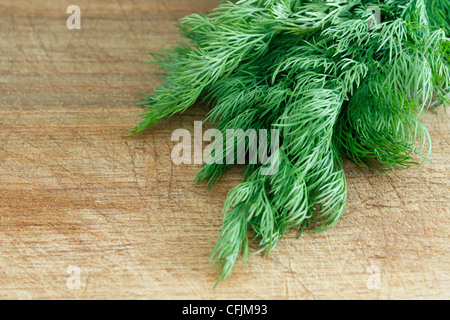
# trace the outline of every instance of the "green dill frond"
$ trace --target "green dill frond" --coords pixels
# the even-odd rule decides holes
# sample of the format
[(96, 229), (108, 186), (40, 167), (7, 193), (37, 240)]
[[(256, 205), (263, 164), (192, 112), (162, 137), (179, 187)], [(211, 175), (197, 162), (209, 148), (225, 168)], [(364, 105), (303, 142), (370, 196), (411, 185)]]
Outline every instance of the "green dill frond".
[[(217, 244), (210, 255), (220, 272), (218, 283), (230, 276), (234, 265), (241, 254), (246, 261), (249, 254), (249, 233), (259, 245), (259, 252), (270, 253), (288, 230), (319, 232), (334, 226), (344, 214), (347, 197), (347, 188), (341, 157), (345, 156), (359, 165), (380, 170), (403, 169), (424, 163), (431, 157), (431, 139), (426, 127), (418, 118), (424, 109), (449, 102), (450, 72), (450, 2), (446, 0), (327, 0), (242, 0), (234, 3), (225, 1), (209, 15), (194, 14), (182, 19), (178, 25), (181, 35), (188, 41), (152, 55), (161, 70), (165, 72), (163, 84), (142, 103), (147, 109), (141, 122), (132, 132), (140, 132), (166, 117), (183, 112), (202, 97), (213, 107), (205, 119), (221, 132), (223, 139), (214, 139), (212, 156), (215, 161), (205, 163), (195, 180), (211, 187), (220, 180), (225, 171), (245, 156), (247, 167), (242, 182), (230, 191), (224, 204), (223, 221)], [(251, 163), (250, 154), (267, 154), (277, 165), (278, 170), (269, 176), (264, 173), (267, 166), (258, 161)], [(253, 132), (278, 130), (279, 138), (267, 134), (268, 143), (261, 145)], [(376, 5), (381, 20), (374, 25), (367, 22), (374, 19), (372, 10)], [(236, 138), (229, 130), (240, 130), (249, 134)], [(245, 145), (241, 153), (235, 152), (239, 145)], [(273, 152), (271, 146), (278, 144), (279, 148)]]

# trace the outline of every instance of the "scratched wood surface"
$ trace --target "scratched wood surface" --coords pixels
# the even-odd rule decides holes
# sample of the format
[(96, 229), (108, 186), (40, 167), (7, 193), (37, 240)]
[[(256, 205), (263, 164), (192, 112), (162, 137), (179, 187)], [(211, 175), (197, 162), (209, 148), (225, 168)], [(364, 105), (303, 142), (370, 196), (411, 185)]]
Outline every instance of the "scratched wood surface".
[[(138, 90), (150, 92), (161, 82), (151, 67), (137, 64), (149, 59), (147, 52), (172, 45), (177, 39), (176, 20), (191, 12), (207, 12), (218, 4), (218, 0), (53, 1), (1, 0), (0, 5), (0, 298), (21, 299), (113, 299), (219, 299), (223, 298), (288, 299), (450, 298), (449, 263), (449, 195), (450, 121), (442, 110), (437, 114), (428, 111), (424, 120), (430, 130), (434, 148), (433, 161), (419, 168), (399, 172), (377, 173), (345, 162), (349, 193), (347, 212), (339, 224), (328, 232), (296, 238), (296, 234), (290, 232), (270, 256), (253, 255), (245, 266), (239, 260), (231, 279), (212, 290), (217, 274), (208, 261), (221, 221), (221, 208), (228, 190), (241, 181), (241, 168), (230, 171), (219, 185), (209, 191), (192, 183), (199, 166), (174, 166), (171, 161), (171, 133), (178, 128), (192, 129), (195, 120), (202, 120), (207, 111), (206, 107), (194, 107), (186, 113), (159, 124), (144, 134), (131, 137), (122, 136), (139, 121), (135, 116), (143, 110), (135, 104), (141, 100)], [(82, 18), (81, 30), (68, 30), (66, 8), (72, 4), (80, 5)], [(81, 271), (77, 290), (77, 270)]]

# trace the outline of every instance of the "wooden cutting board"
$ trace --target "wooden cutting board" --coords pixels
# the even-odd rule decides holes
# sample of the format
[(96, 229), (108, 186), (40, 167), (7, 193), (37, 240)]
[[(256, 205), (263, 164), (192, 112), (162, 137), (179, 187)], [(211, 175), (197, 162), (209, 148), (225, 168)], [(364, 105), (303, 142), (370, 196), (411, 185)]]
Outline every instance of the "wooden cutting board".
[(14, 0), (0, 2), (0, 298), (66, 299), (93, 298), (215, 299), (224, 298), (282, 299), (407, 298), (450, 298), (449, 263), (449, 160), (450, 123), (442, 108), (438, 114), (426, 112), (424, 119), (433, 140), (433, 161), (421, 167), (399, 172), (379, 173), (345, 162), (349, 193), (347, 213), (334, 229), (320, 234), (306, 234), (297, 241), (295, 232), (289, 233), (270, 256), (253, 255), (245, 266), (239, 260), (230, 280), (212, 289), (218, 275), (207, 259), (215, 244), (221, 222), (221, 210), (227, 191), (241, 181), (242, 169), (232, 169), (212, 191), (192, 183), (199, 165), (173, 165), (171, 161), (171, 133), (178, 128), (192, 129), (195, 120), (202, 120), (207, 111), (205, 106), (194, 107), (184, 114), (158, 124), (146, 133), (131, 137), (122, 136), (139, 121), (135, 116), (144, 110), (134, 104), (142, 101), (138, 91), (151, 92), (160, 82), (152, 66), (137, 64), (150, 59), (147, 52), (169, 47), (179, 38), (174, 23), (184, 15), (194, 12), (207, 12), (218, 4), (218, 0), (159, 0), (75, 1), (81, 9), (81, 30), (69, 30), (66, 26), (68, 1), (41, 0), (37, 1)]

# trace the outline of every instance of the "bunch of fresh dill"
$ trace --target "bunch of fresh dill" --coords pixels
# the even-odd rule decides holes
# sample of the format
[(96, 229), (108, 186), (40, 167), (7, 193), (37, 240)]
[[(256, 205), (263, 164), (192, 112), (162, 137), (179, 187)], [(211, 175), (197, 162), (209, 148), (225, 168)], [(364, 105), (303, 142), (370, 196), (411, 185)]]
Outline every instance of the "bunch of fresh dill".
[[(431, 148), (430, 137), (419, 116), (423, 109), (449, 101), (450, 49), (448, 35), (450, 31), (450, 0), (387, 0), (383, 1), (301, 0), (242, 0), (235, 3), (225, 2), (209, 15), (194, 14), (182, 19), (179, 25), (182, 35), (190, 41), (152, 55), (165, 73), (165, 81), (143, 104), (149, 110), (143, 115), (143, 120), (132, 132), (140, 132), (164, 118), (184, 111), (200, 99), (215, 105), (206, 118), (226, 135), (226, 129), (279, 129), (281, 145), (275, 155), (280, 169), (273, 175), (261, 174), (262, 165), (249, 165), (242, 183), (231, 190), (227, 197), (219, 240), (210, 257), (221, 269), (219, 281), (229, 277), (239, 253), (247, 258), (249, 252), (248, 229), (252, 230), (263, 252), (270, 252), (288, 229), (322, 231), (335, 225), (345, 211), (347, 189), (340, 156), (346, 156), (358, 164), (379, 169), (403, 169), (427, 159)], [(231, 164), (204, 164), (196, 180), (213, 185)], [(372, 21), (377, 10), (381, 21)]]

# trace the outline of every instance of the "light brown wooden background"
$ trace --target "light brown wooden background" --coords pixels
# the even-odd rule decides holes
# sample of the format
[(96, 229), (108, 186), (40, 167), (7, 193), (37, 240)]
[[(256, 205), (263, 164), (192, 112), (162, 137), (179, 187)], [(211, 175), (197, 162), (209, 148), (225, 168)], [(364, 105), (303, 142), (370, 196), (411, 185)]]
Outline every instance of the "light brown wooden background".
[[(159, 124), (144, 134), (132, 137), (121, 136), (138, 122), (136, 115), (143, 110), (134, 104), (141, 100), (138, 90), (149, 92), (160, 83), (151, 66), (142, 66), (137, 63), (149, 60), (147, 52), (170, 46), (177, 39), (176, 20), (191, 12), (207, 12), (218, 4), (219, 0), (125, 0), (109, 1), (1, 0), (0, 5), (0, 298), (144, 298), (169, 299), (270, 298), (278, 299), (363, 298), (450, 298), (449, 259), (449, 118), (442, 110), (437, 115), (427, 111), (425, 121), (430, 130), (434, 145), (433, 162), (407, 171), (380, 173), (360, 168), (346, 160), (349, 195), (347, 214), (333, 230), (296, 239), (296, 234), (290, 232), (269, 257), (253, 256), (245, 266), (239, 261), (230, 280), (212, 290), (217, 274), (208, 261), (221, 221), (221, 210), (227, 191), (241, 180), (242, 169), (232, 170), (214, 190), (206, 191), (204, 185), (197, 186), (192, 183), (199, 166), (174, 166), (170, 159), (172, 131), (178, 128), (192, 129), (194, 120), (203, 120), (207, 107), (194, 107), (185, 114)], [(82, 15), (82, 30), (68, 30), (66, 8), (72, 4), (80, 5)], [(81, 290), (71, 290), (66, 286), (69, 265), (81, 267)], [(380, 269), (381, 282), (380, 289), (369, 289), (367, 285), (371, 265)]]

